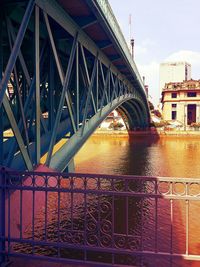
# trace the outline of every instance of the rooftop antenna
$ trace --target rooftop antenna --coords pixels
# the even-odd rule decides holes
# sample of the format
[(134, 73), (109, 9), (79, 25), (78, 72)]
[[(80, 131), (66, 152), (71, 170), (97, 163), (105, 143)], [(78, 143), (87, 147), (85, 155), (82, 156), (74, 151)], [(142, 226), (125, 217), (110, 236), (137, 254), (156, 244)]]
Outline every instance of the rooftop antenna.
[(129, 14), (129, 35), (130, 45), (130, 49), (132, 57), (133, 60), (134, 58), (134, 39), (132, 37), (132, 16), (133, 15)]

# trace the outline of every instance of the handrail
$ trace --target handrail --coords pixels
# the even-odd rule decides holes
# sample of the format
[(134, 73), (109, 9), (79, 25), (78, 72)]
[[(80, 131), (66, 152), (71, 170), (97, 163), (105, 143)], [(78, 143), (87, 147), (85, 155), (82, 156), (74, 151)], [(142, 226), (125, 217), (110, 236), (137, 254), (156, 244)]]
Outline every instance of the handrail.
[(108, 1), (109, 0), (96, 0), (96, 2), (101, 10), (109, 25), (111, 29), (117, 38), (119, 44), (124, 52), (125, 56), (127, 60), (130, 64), (134, 72), (139, 83), (145, 94), (146, 96), (146, 91), (145, 91), (143, 82), (140, 75), (136, 65), (131, 55), (126, 41), (119, 25), (116, 18)]

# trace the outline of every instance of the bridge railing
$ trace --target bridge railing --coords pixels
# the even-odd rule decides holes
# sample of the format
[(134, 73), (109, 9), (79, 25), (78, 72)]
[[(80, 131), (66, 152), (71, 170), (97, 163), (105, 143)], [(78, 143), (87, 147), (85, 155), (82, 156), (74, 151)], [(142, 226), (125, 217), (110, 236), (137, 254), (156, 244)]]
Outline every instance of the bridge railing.
[(200, 207), (200, 179), (123, 176), (118, 176), (87, 174), (40, 173), (30, 172), (26, 173), (1, 170), (1, 182), (0, 186), (1, 206), (0, 253), (2, 261), (10, 257), (30, 257), (52, 261), (65, 261), (71, 263), (85, 263), (100, 266), (136, 266), (159, 266), (171, 266), (175, 263), (185, 266), (187, 260), (200, 260), (199, 252), (195, 244), (198, 233), (198, 222), (197, 211)]
[(119, 25), (118, 21), (117, 21), (115, 16), (108, 1), (106, 0), (96, 0), (96, 1), (101, 9), (107, 21), (113, 32), (117, 38), (116, 38), (118, 41), (120, 45), (123, 50), (128, 62), (129, 62), (136, 76), (136, 77), (140, 84), (145, 94), (146, 94), (144, 87), (144, 85), (138, 70), (136, 65), (132, 57), (126, 41)]

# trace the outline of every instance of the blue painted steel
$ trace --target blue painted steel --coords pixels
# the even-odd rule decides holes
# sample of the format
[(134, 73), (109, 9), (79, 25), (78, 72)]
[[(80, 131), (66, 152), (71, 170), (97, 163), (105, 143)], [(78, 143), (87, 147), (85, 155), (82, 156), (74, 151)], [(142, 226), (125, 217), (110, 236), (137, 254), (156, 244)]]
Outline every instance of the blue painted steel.
[[(3, 141), (3, 134), (1, 134), (0, 145), (2, 153), (2, 163), (6, 166), (21, 169), (31, 169), (40, 162), (41, 156), (47, 155), (46, 165), (64, 170), (85, 141), (98, 126), (103, 119), (115, 108), (122, 112), (124, 119), (129, 130), (133, 130), (137, 127), (144, 128), (148, 126), (149, 114), (146, 97), (134, 64), (127, 62), (127, 52), (123, 53), (121, 42), (116, 41), (117, 35), (113, 36), (114, 31), (109, 35), (111, 29), (106, 18), (102, 15), (105, 10), (100, 4), (96, 5), (94, 0), (79, 2), (88, 7), (90, 14), (86, 22), (81, 16), (72, 19), (65, 8), (61, 1), (49, 0), (35, 0), (36, 16), (32, 11), (34, 7), (34, 2), (25, 0), (20, 3), (12, 3), (13, 10), (10, 14), (10, 4), (4, 0), (5, 17), (2, 22), (3, 40), (5, 50), (2, 65), (2, 70), (5, 74), (1, 81), (3, 100), (5, 112), (0, 111), (2, 132), (12, 129), (15, 136)], [(94, 40), (86, 33), (89, 27), (101, 27), (107, 36), (108, 40)], [(106, 54), (106, 48), (115, 49), (114, 57), (124, 61), (123, 69), (118, 68), (111, 55)], [(61, 148), (53, 155), (53, 148), (62, 138), (66, 138), (68, 134), (67, 149)], [(13, 88), (8, 85), (8, 94), (4, 92), (9, 79)], [(123, 73), (124, 67), (129, 73)], [(18, 56), (19, 63), (15, 64)], [(10, 46), (11, 52), (6, 48)], [(43, 14), (44, 18), (38, 15)]]
[(53, 127), (55, 119), (54, 109), (55, 105), (54, 101), (54, 97), (53, 92), (54, 94), (55, 78), (54, 72), (55, 64), (54, 66), (53, 56), (50, 50), (50, 61), (49, 80), (49, 95), (48, 93), (49, 101), (49, 105), (50, 109), (49, 114), (49, 129), (53, 129)]
[[(16, 142), (11, 142), (15, 140), (13, 140), (9, 141), (9, 140), (5, 142), (5, 146), (4, 146), (6, 150), (5, 152), (6, 156), (6, 161), (5, 165), (7, 166), (11, 166), (10, 165), (16, 152), (17, 144)], [(32, 104), (34, 92), (35, 86), (35, 76), (34, 74), (32, 81), (31, 79), (30, 89), (25, 101), (24, 106), (24, 110), (25, 116), (27, 116), (28, 110)], [(42, 67), (44, 64), (44, 53), (46, 46), (46, 44), (45, 44), (42, 49), (41, 53), (40, 64)], [(18, 128), (22, 131), (22, 119), (21, 117), (18, 124)], [(33, 118), (34, 112), (35, 111), (33, 108), (31, 118), (29, 122), (30, 126), (32, 124), (31, 122)], [(34, 157), (30, 155), (30, 159), (31, 157), (33, 159)], [(25, 70), (26, 68), (26, 66), (24, 64)], [(26, 71), (24, 72), (27, 73)], [(27, 81), (28, 82), (29, 78)], [(22, 65), (23, 67), (23, 64)], [(25, 75), (26, 77), (26, 74)], [(28, 125), (27, 126), (28, 128)]]
[(91, 79), (88, 89), (87, 96), (86, 100), (84, 113), (83, 116), (82, 135), (83, 134), (85, 126), (86, 120), (86, 119), (88, 116), (88, 111), (89, 103), (91, 98), (93, 86), (94, 86), (96, 72), (97, 68), (98, 56), (98, 54), (95, 59), (94, 65), (93, 67)]
[[(3, 134), (4, 128), (3, 121), (4, 123), (3, 116), (3, 109), (1, 105), (0, 110), (0, 152), (1, 150), (0, 157), (0, 165), (4, 166), (3, 165), (4, 163), (4, 159), (3, 155), (4, 153), (3, 140)], [(3, 46), (2, 48), (3, 42), (3, 35), (2, 37), (3, 31), (3, 19), (2, 12), (0, 12), (0, 83), (2, 79), (3, 67)]]
[(35, 8), (35, 75), (36, 79), (35, 98), (35, 108), (36, 112), (35, 116), (36, 132), (35, 131), (36, 139), (36, 164), (38, 164), (40, 163), (41, 153), (41, 137), (40, 120), (40, 116), (41, 112), (40, 107), (40, 21), (39, 23), (40, 17), (40, 11), (38, 7), (36, 5)]
[(85, 142), (96, 129), (105, 118), (109, 115), (111, 111), (115, 109), (119, 106), (124, 102), (129, 100), (133, 98), (132, 97), (131, 93), (130, 95), (126, 95), (125, 99), (123, 95), (118, 99), (113, 100), (113, 105), (111, 109), (110, 107), (110, 103), (108, 104), (96, 113), (85, 125), (84, 132), (82, 132), (82, 128), (81, 128), (67, 141), (52, 157), (49, 166), (53, 169), (57, 170), (61, 170), (63, 171), (67, 166), (70, 161), (75, 155), (79, 150)]
[[(66, 74), (65, 79), (63, 83), (63, 88), (62, 93), (60, 99), (58, 110), (57, 112), (54, 126), (50, 143), (46, 164), (49, 165), (52, 154), (53, 148), (55, 144), (56, 137), (58, 129), (58, 125), (60, 121), (62, 111), (64, 103), (65, 97), (67, 93), (69, 82), (70, 77), (72, 68), (73, 61), (75, 56), (75, 50), (76, 52), (78, 33), (77, 35), (74, 39), (74, 40), (71, 51), (70, 57)], [(69, 105), (68, 103), (68, 107), (69, 109)]]
[[(17, 72), (16, 66), (14, 66), (13, 74), (14, 74), (16, 86), (16, 91), (17, 96), (16, 96), (19, 103), (20, 113), (22, 120), (23, 125), (25, 133), (25, 143), (27, 147), (28, 154), (30, 155), (29, 148), (29, 140), (28, 133), (27, 129), (25, 116), (24, 111), (20, 89), (19, 80)], [(13, 48), (12, 45), (11, 35), (15, 36), (14, 35), (13, 28), (11, 32), (9, 32), (9, 28), (13, 27), (12, 26), (10, 21), (8, 19), (8, 23), (7, 25), (8, 29), (8, 33), (10, 49), (12, 51)], [(19, 52), (21, 60), (23, 59), (21, 53), (22, 52)], [(13, 86), (14, 88), (14, 84), (12, 84)]]
[(29, 20), (31, 16), (32, 11), (34, 7), (35, 1), (33, 0), (29, 0), (28, 5), (18, 32), (16, 40), (12, 51), (10, 55), (9, 60), (6, 67), (3, 78), (2, 79), (0, 85), (0, 107), (1, 107), (7, 86), (9, 80), (12, 72), (18, 55), (23, 39)]
[(79, 89), (80, 91), (79, 84), (79, 78), (80, 80), (79, 75), (79, 44), (77, 44), (76, 53), (76, 115), (77, 131), (79, 128), (79, 116), (80, 100), (80, 94), (79, 91), (80, 93)]

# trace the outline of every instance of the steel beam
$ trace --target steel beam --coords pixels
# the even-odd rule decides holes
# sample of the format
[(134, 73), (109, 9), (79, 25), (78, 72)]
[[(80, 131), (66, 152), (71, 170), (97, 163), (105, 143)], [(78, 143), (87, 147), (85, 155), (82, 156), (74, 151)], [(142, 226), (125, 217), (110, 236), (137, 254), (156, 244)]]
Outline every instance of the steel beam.
[[(0, 13), (0, 83), (2, 79), (3, 67), (3, 47), (2, 49), (3, 41), (3, 15), (1, 10)], [(3, 142), (3, 133), (4, 129), (3, 120), (3, 108), (4, 107), (0, 106), (0, 152), (1, 150), (0, 157), (0, 165), (3, 165), (4, 161), (4, 157)]]
[(52, 156), (51, 161), (49, 167), (54, 169), (63, 171), (66, 168), (70, 161), (75, 155), (89, 137), (95, 130), (99, 125), (110, 113), (112, 111), (115, 109), (124, 102), (129, 100), (133, 98), (131, 96), (125, 99), (122, 95), (118, 100), (118, 98), (114, 100), (113, 101), (113, 105), (111, 109), (110, 104), (109, 104), (102, 108), (101, 115), (102, 116), (99, 116), (99, 112), (96, 113), (85, 126), (84, 134), (82, 136), (81, 132), (82, 130), (81, 128), (64, 144), (60, 150), (59, 150)]
[[(32, 78), (30, 86), (28, 95), (26, 98), (24, 105), (24, 111), (26, 117), (27, 113), (27, 112), (31, 103), (31, 102), (33, 99), (34, 92), (35, 88), (35, 74), (33, 78)], [(6, 166), (10, 166), (12, 160), (14, 156), (16, 150), (17, 144), (16, 142), (13, 142), (13, 145), (7, 149), (7, 154), (9, 150), (9, 152), (6, 162)], [(47, 45), (45, 44), (42, 49), (42, 50), (40, 54), (40, 65), (43, 66), (44, 62), (43, 57), (44, 59), (45, 46)], [(20, 118), (18, 125), (19, 130), (22, 131), (22, 127), (23, 123), (22, 118)], [(45, 132), (47, 132), (45, 129), (45, 125), (42, 123), (43, 128), (44, 128)], [(30, 125), (32, 125), (32, 120), (30, 120)], [(41, 121), (41, 122), (43, 122), (42, 118)], [(24, 67), (26, 68), (26, 64)], [(7, 142), (8, 141), (4, 142), (7, 143)], [(6, 150), (5, 153), (6, 155)]]
[(97, 62), (96, 77), (96, 108), (98, 112), (99, 104), (99, 61)]
[[(35, 0), (36, 5), (35, 10), (35, 16), (30, 17), (33, 10), (28, 5), (20, 28), (16, 38), (15, 33), (16, 29), (12, 25), (11, 18), (7, 18), (8, 34), (11, 46), (14, 44), (8, 62), (9, 67), (6, 71), (4, 84), (0, 81), (3, 86), (7, 86), (6, 79), (7, 75), (14, 70), (15, 81), (12, 82), (16, 88), (14, 96), (8, 100), (4, 93), (3, 103), (10, 125), (13, 130), (15, 137), (11, 140), (4, 142), (4, 157), (11, 166), (16, 166), (18, 162), (25, 163), (27, 169), (33, 169), (32, 164), (39, 164), (41, 155), (48, 152), (46, 164), (50, 166), (59, 158), (52, 156), (53, 147), (63, 136), (67, 130), (70, 132), (69, 145), (69, 151), (65, 151), (63, 155), (67, 154), (67, 159), (72, 159), (71, 152), (71, 145), (75, 141), (74, 151), (76, 152), (86, 139), (104, 118), (110, 112), (116, 107), (135, 97), (142, 101), (143, 97), (142, 93), (138, 90), (136, 81), (136, 89), (127, 79), (111, 62), (101, 50), (81, 28), (77, 25), (56, 0)], [(35, 46), (35, 52), (33, 56), (35, 63), (35, 68), (29, 65), (30, 54), (25, 53), (23, 49), (30, 41), (31, 34), (35, 34), (35, 43), (31, 46), (31, 50)], [(40, 44), (47, 42), (46, 51), (55, 57), (50, 59), (43, 55), (46, 66), (42, 66), (40, 61), (42, 50), (40, 54)], [(58, 35), (54, 35), (56, 22), (57, 23), (57, 27), (62, 33), (62, 37), (66, 35), (67, 39), (63, 40), (59, 39)], [(20, 30), (24, 36), (29, 19), (30, 19), (30, 31), (27, 31), (27, 38), (19, 37)], [(46, 127), (42, 112), (48, 112), (48, 130)], [(62, 168), (64, 163), (65, 159), (63, 157), (58, 164)], [(20, 65), (16, 67), (16, 58), (19, 58)], [(44, 19), (40, 18), (40, 10), (43, 11)], [(24, 134), (22, 130), (25, 130), (26, 138), (26, 142), (23, 141)], [(50, 25), (49, 16), (55, 22)], [(27, 108), (30, 103), (34, 105), (34, 108)], [(17, 51), (16, 56), (12, 56), (14, 50)], [(143, 111), (144, 105), (140, 108), (141, 114)], [(22, 92), (22, 98), (19, 92), (19, 87)], [(14, 146), (9, 147), (9, 144), (13, 142)], [(12, 104), (18, 99), (16, 106)], [(29, 0), (29, 5), (31, 6), (32, 0)], [(24, 38), (23, 47), (20, 46)], [(19, 151), (15, 149), (18, 144)], [(67, 103), (67, 109), (63, 108)], [(66, 123), (66, 129), (63, 128)], [(67, 66), (66, 70), (63, 66)], [(3, 139), (1, 143), (3, 147)], [(74, 139), (79, 136), (77, 140)]]
[[(57, 67), (58, 72), (60, 77), (61, 82), (63, 86), (63, 94), (65, 94), (65, 97), (67, 104), (72, 125), (74, 132), (76, 132), (76, 128), (73, 116), (73, 114), (70, 101), (69, 98), (67, 87), (68, 87), (70, 76), (72, 68), (72, 63), (74, 58), (75, 50), (78, 40), (78, 31), (74, 39), (74, 42), (72, 47), (71, 56), (69, 60), (66, 76), (64, 76), (64, 73), (58, 55), (53, 37), (50, 26), (47, 14), (44, 11), (43, 13), (46, 25), (50, 40)], [(64, 102), (64, 98), (63, 97), (61, 102), (63, 107)], [(61, 112), (60, 115), (58, 116), (61, 116)]]
[[(21, 66), (26, 79), (28, 85), (30, 86), (31, 82), (30, 76), (27, 68), (26, 65), (24, 58), (22, 54), (21, 49), (19, 49), (19, 55), (18, 55), (20, 63), (21, 63)], [(10, 19), (8, 18), (10, 17), (6, 17), (8, 33), (8, 35), (10, 35), (13, 43), (15, 43), (16, 39), (16, 37), (12, 23)]]
[(0, 107), (1, 107), (3, 100), (4, 96), (7, 86), (9, 80), (15, 64), (24, 36), (30, 17), (32, 13), (33, 7), (34, 9), (35, 0), (29, 0), (28, 5), (26, 10), (21, 24), (19, 30), (11, 53), (5, 70), (4, 75), (1, 81), (0, 86)]
[(49, 128), (52, 129), (53, 129), (54, 122), (55, 118), (54, 109), (54, 93), (55, 87), (54, 89), (55, 83), (55, 79), (54, 70), (55, 64), (54, 66), (53, 56), (50, 49), (49, 54), (50, 54), (49, 73), (49, 92), (48, 97), (49, 95)]
[[(92, 91), (95, 79), (97, 66), (98, 60), (98, 54), (95, 59), (95, 62), (93, 68), (92, 75), (90, 83), (87, 94), (87, 97), (85, 105), (85, 111), (83, 117), (82, 133), (83, 135), (84, 130), (87, 117), (88, 113), (88, 108), (91, 96), (92, 96)], [(96, 114), (96, 109), (95, 112)]]
[(20, 150), (23, 156), (24, 161), (28, 170), (33, 170), (33, 166), (29, 156), (27, 152), (27, 150), (24, 144), (24, 142), (19, 129), (16, 122), (12, 109), (11, 109), (9, 101), (6, 94), (5, 93), (3, 100), (3, 104), (5, 111), (7, 115), (12, 129), (17, 142)]
[[(80, 28), (64, 10), (56, 1), (52, 0), (35, 0), (37, 5), (43, 10), (51, 17), (63, 28), (67, 31), (70, 35), (75, 36), (78, 31), (79, 33), (79, 43), (81, 44), (87, 49), (95, 56), (95, 55), (99, 54), (99, 61), (101, 61), (108, 69), (109, 65), (111, 70), (115, 75), (119, 72), (119, 79), (125, 79), (125, 76), (121, 74), (113, 64), (112, 63), (110, 67), (110, 61), (101, 50), (95, 43), (95, 42), (90, 39), (84, 31), (80, 29)], [(129, 83), (128, 79), (126, 83)], [(131, 84), (130, 82), (130, 86), (132, 86)]]
[[(16, 94), (19, 104), (20, 112), (20, 116), (23, 124), (25, 135), (25, 139), (28, 152), (29, 155), (29, 140), (27, 128), (26, 124), (26, 120), (23, 106), (22, 99), (21, 95), (20, 90), (19, 78), (18, 77), (16, 65), (15, 65), (13, 70), (15, 79)], [(11, 40), (14, 35), (13, 28), (10, 32), (9, 29), (10, 28), (11, 30), (12, 26), (11, 23), (7, 18), (7, 28), (9, 43), (10, 47), (10, 51), (12, 51), (13, 47), (12, 44), (12, 40)], [(23, 57), (22, 56), (21, 51), (19, 52), (20, 56), (21, 61)], [(13, 88), (14, 86), (14, 81), (13, 83)], [(13, 38), (15, 39), (14, 36)], [(12, 35), (11, 33), (12, 31)], [(14, 40), (13, 41), (14, 43)]]
[(145, 128), (145, 118), (140, 105), (138, 102), (138, 100), (136, 101), (132, 101), (132, 104), (135, 108), (139, 117), (140, 125), (139, 126), (143, 128), (144, 126)]
[[(49, 35), (54, 55), (58, 65), (57, 66), (62, 80), (61, 81), (63, 85), (63, 87), (60, 99), (59, 106), (57, 112), (54, 126), (51, 139), (47, 158), (46, 163), (46, 165), (49, 165), (51, 158), (53, 150), (54, 144), (55, 144), (58, 127), (60, 120), (63, 108), (64, 102), (66, 96), (68, 96), (68, 88), (71, 72), (76, 50), (78, 38), (78, 34), (75, 36), (71, 51), (66, 74), (65, 78), (64, 80), (63, 73), (59, 60), (55, 46), (52, 34), (50, 28), (47, 15), (44, 12), (44, 16)], [(72, 110), (70, 114), (70, 105), (69, 98), (67, 97), (67, 102), (71, 120), (74, 132), (76, 132), (75, 122), (74, 121), (72, 112)]]
[[(21, 51), (19, 48), (19, 60), (21, 64), (22, 69), (26, 79), (26, 81), (29, 87), (30, 85), (31, 87), (31, 78), (27, 67), (23, 56)], [(16, 38), (14, 30), (11, 22), (9, 18), (7, 18), (7, 25), (8, 31), (8, 35), (12, 35), (11, 36), (13, 43), (16, 41)], [(46, 127), (42, 113), (40, 111), (40, 118), (42, 126), (45, 132), (47, 132), (47, 127)], [(43, 50), (41, 54), (43, 55), (44, 51), (44, 47), (43, 46)], [(24, 98), (26, 99), (26, 95)]]
[(77, 131), (79, 128), (79, 111), (80, 113), (79, 108), (80, 104), (79, 103), (79, 96), (80, 98), (79, 93), (80, 93), (79, 90), (80, 89), (79, 86), (80, 81), (79, 74), (79, 44), (77, 44), (76, 53), (76, 115)]
[[(87, 84), (89, 89), (91, 82), (89, 76), (87, 65), (84, 51), (82, 44), (81, 46), (80, 44), (82, 57), (83, 58), (84, 68), (86, 76)], [(96, 107), (93, 95), (93, 94), (92, 90), (90, 93), (91, 93), (93, 107), (94, 109), (95, 114), (96, 112)]]
[(36, 164), (39, 164), (40, 162), (41, 153), (40, 148), (41, 144), (40, 137), (41, 133), (40, 126), (40, 112), (41, 114), (40, 107), (40, 40), (39, 33), (40, 35), (39, 20), (39, 14), (40, 10), (39, 10), (38, 6), (35, 6), (35, 75), (36, 79), (35, 86), (35, 110), (36, 110), (35, 114), (36, 118), (35, 120), (36, 128), (35, 126), (36, 132), (36, 156)]
[[(99, 60), (100, 66), (101, 76), (103, 80), (103, 86), (105, 86), (105, 79), (103, 69), (102, 64)], [(108, 100), (108, 94), (106, 89), (105, 91), (105, 96), (108, 104), (109, 101)], [(110, 66), (108, 69), (110, 70)]]

